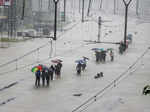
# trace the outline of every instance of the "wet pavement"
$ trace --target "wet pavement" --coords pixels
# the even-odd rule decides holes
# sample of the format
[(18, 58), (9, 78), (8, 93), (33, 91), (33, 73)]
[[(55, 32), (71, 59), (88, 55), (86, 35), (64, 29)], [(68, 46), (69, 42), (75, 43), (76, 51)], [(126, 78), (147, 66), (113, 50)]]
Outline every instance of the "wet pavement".
[[(26, 56), (22, 59), (16, 63), (13, 63), (2, 68), (1, 67), (1, 72), (4, 72), (17, 66), (17, 70), (13, 72), (9, 72), (2, 75), (0, 75), (0, 111), (3, 112), (71, 112), (75, 109), (74, 112), (78, 112), (82, 109), (89, 112), (97, 112), (101, 111), (106, 112), (110, 111), (113, 112), (142, 112), (149, 112), (150, 108), (149, 106), (150, 102), (149, 95), (146, 96), (142, 95), (142, 90), (145, 85), (149, 84), (149, 75), (150, 71), (149, 67), (150, 53), (148, 47), (150, 47), (149, 31), (150, 25), (148, 24), (141, 24), (137, 25), (134, 18), (129, 24), (129, 32), (133, 34), (133, 42), (122, 56), (118, 52), (118, 45), (112, 44), (107, 44), (101, 43), (93, 44), (85, 42), (85, 40), (97, 40), (97, 24), (93, 21), (83, 23), (79, 22), (76, 26), (60, 37), (57, 41), (53, 43), (52, 49), (50, 45), (47, 45), (38, 51)], [(29, 65), (27, 64), (36, 62), (41, 61), (40, 63), (50, 66), (51, 62), (53, 58), (59, 58), (63, 60), (62, 75), (60, 79), (56, 79), (50, 82), (50, 88), (44, 87), (36, 88), (34, 85), (35, 78), (34, 73), (31, 72), (31, 68), (37, 64)], [(15, 47), (11, 47), (6, 49), (0, 49), (1, 56), (0, 61), (4, 63), (17, 57), (21, 56), (30, 51), (46, 43), (47, 43), (48, 39), (34, 39), (29, 41), (21, 43), (17, 43)], [(115, 26), (113, 22), (108, 23), (110, 27), (105, 28), (104, 26), (102, 29), (102, 34), (101, 41), (117, 42), (123, 39), (123, 21), (119, 18)], [(114, 48), (115, 57), (112, 63), (108, 54), (107, 58), (105, 63), (96, 64), (94, 53), (91, 49), (96, 47), (101, 48)], [(75, 60), (82, 58), (83, 55), (91, 59), (87, 62), (87, 67), (85, 71), (81, 73), (81, 76), (77, 76), (75, 68), (76, 65)], [(97, 72), (101, 72), (102, 70), (104, 73), (104, 77), (99, 79), (94, 78)], [(102, 90), (105, 92), (98, 94), (97, 98), (90, 100), (87, 104), (82, 106), (87, 100), (94, 96)], [(20, 69), (19, 67), (23, 65), (28, 65), (25, 67)], [(50, 50), (53, 50), (51, 57), (49, 55)], [(79, 96), (74, 96), (74, 94), (82, 94)], [(105, 89), (108, 85), (110, 85), (108, 89)], [(109, 35), (104, 36), (106, 32)], [(75, 110), (81, 105), (81, 108)], [(112, 30), (112, 33), (108, 32)], [(111, 17), (108, 19), (112, 19)], [(118, 77), (123, 76), (120, 78)]]

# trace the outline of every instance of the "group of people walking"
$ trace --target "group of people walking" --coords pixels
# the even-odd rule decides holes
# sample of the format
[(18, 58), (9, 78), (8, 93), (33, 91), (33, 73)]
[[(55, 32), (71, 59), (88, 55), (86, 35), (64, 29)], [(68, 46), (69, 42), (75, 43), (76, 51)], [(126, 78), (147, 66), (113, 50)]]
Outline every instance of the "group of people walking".
[[(105, 62), (106, 61), (107, 51), (95, 51), (96, 61), (97, 62)], [(111, 49), (109, 54), (110, 56), (110, 60), (113, 61), (114, 59), (114, 53)]]
[(81, 74), (81, 71), (84, 71), (86, 67), (86, 63), (78, 63), (76, 67), (77, 73), (77, 74)]
[(54, 72), (56, 76), (56, 78), (60, 78), (61, 73), (62, 63), (57, 63), (55, 66), (53, 65), (52, 64), (49, 68), (41, 65), (41, 69), (38, 69), (35, 73), (36, 80), (35, 81), (35, 86), (38, 87), (40, 86), (40, 81), (42, 78), (42, 85), (44, 86), (46, 86), (44, 85), (49, 86), (50, 79), (52, 81), (54, 78)]
[(77, 74), (81, 74), (81, 71), (84, 71), (86, 67), (87, 60), (90, 60), (86, 57), (83, 57), (83, 59), (77, 63), (76, 69), (77, 73)]

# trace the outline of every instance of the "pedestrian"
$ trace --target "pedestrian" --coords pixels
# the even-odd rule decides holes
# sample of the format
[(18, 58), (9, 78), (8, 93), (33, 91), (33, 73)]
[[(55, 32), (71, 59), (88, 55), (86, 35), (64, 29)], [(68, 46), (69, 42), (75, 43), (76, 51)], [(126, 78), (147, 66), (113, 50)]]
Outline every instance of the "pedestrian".
[(103, 51), (99, 52), (99, 61), (102, 62), (103, 58)]
[(124, 45), (123, 41), (121, 41), (119, 47), (119, 53), (122, 54), (123, 54), (124, 49)]
[(97, 62), (101, 61), (101, 52), (97, 51), (95, 51), (96, 61)]
[(56, 78), (60, 77), (58, 76), (59, 74), (59, 70), (58, 65), (55, 65), (55, 72)]
[(49, 68), (48, 72), (50, 72), (48, 74), (50, 75), (50, 79), (53, 80), (53, 76), (55, 69), (53, 65), (52, 64)]
[(42, 85), (45, 86), (45, 80), (46, 76), (45, 69), (42, 69), (42, 76), (41, 74), (42, 80)]
[(38, 87), (40, 87), (40, 81), (41, 71), (39, 70), (38, 69), (35, 73), (36, 78), (35, 82), (35, 86)]
[(112, 62), (114, 59), (114, 53), (111, 49), (110, 53), (110, 57)]
[(61, 73), (62, 63), (60, 62), (59, 61), (55, 67), (57, 76), (57, 78), (60, 78), (61, 77)]
[(77, 73), (78, 74), (82, 73), (81, 72), (82, 63), (81, 65), (81, 63), (78, 63), (76, 67)]
[(46, 69), (45, 70), (45, 76), (47, 84), (48, 87), (49, 85), (50, 75), (48, 71), (50, 70)]
[(102, 51), (101, 54), (102, 52), (102, 59), (104, 63), (106, 59), (106, 51)]
[(90, 60), (86, 57), (83, 57), (82, 70), (83, 72), (85, 69), (87, 64), (87, 60)]
[(82, 66), (82, 71), (84, 71), (86, 67), (86, 63), (83, 63)]
[(59, 68), (60, 73), (61, 73), (62, 63), (60, 61), (57, 65)]

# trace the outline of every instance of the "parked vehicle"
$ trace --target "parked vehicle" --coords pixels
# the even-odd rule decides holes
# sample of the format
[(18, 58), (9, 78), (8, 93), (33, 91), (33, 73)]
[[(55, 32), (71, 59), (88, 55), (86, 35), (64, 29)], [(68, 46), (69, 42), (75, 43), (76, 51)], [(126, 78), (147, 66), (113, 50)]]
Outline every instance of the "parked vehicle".
[(30, 37), (36, 37), (37, 33), (36, 30), (32, 29), (26, 29), (24, 30), (20, 31), (22, 30), (18, 31), (17, 32), (17, 36)]

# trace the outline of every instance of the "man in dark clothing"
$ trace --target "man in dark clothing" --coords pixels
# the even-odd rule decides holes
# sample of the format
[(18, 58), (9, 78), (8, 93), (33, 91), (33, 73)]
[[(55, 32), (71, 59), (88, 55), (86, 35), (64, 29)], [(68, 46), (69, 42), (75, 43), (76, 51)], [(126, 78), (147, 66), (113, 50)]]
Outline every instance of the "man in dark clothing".
[(41, 74), (42, 79), (42, 83), (44, 87), (45, 85), (45, 80), (46, 76), (45, 69), (42, 70), (42, 76)]
[(58, 66), (59, 74), (60, 76), (61, 74), (62, 63), (60, 62), (56, 65)]
[(57, 65), (61, 71), (62, 65), (62, 63), (60, 61)]
[(76, 67), (77, 73), (78, 74), (82, 73), (81, 72), (82, 63), (81, 65), (81, 63), (78, 63)]
[(58, 79), (60, 76), (60, 72), (58, 64), (56, 65), (55, 66), (55, 74)]
[(99, 62), (100, 56), (100, 52), (96, 51), (95, 50), (96, 62)]
[(105, 62), (106, 56), (106, 51), (102, 51), (101, 54), (102, 52), (102, 58), (103, 62)]
[(38, 87), (40, 86), (40, 78), (41, 74), (40, 70), (36, 70), (38, 71), (35, 73), (36, 78), (35, 82), (35, 86)]
[(47, 85), (48, 87), (49, 85), (49, 81), (50, 77), (49, 70), (47, 69), (45, 69), (45, 74)]
[(62, 65), (60, 61), (58, 64), (57, 62), (57, 65), (55, 67), (55, 72), (57, 76), (57, 78), (60, 78)]
[(54, 65), (51, 65), (48, 71), (49, 76), (50, 74), (50, 79), (53, 80), (53, 76), (55, 69), (53, 66)]

